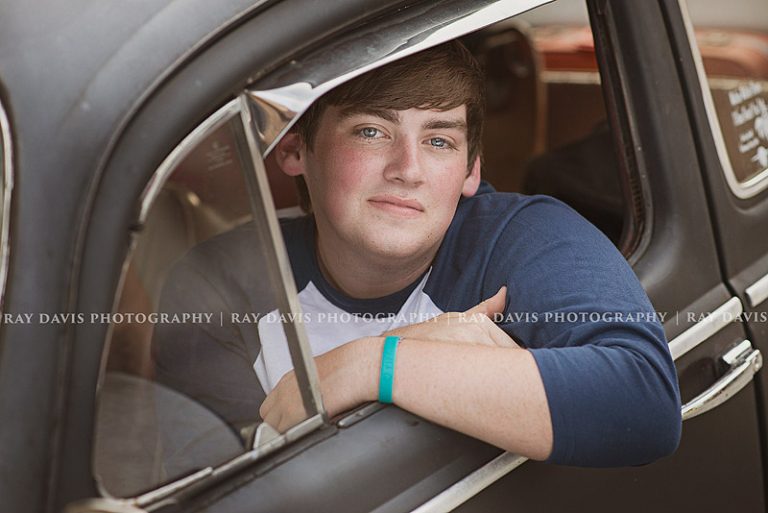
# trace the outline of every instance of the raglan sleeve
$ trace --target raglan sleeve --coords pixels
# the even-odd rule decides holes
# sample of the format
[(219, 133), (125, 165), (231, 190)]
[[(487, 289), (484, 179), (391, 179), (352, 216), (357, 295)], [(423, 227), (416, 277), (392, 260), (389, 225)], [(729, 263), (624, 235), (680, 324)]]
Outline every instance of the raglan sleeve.
[(507, 222), (495, 242), (486, 277), (488, 291), (496, 289), (500, 282), (508, 284), (508, 303), (501, 326), (532, 353), (543, 381), (552, 421), (554, 440), (550, 461), (559, 464), (602, 467), (645, 464), (672, 453), (678, 445), (681, 433), (680, 398), (675, 368), (659, 318), (632, 269), (611, 242), (592, 225), (567, 206), (552, 198), (534, 199)]

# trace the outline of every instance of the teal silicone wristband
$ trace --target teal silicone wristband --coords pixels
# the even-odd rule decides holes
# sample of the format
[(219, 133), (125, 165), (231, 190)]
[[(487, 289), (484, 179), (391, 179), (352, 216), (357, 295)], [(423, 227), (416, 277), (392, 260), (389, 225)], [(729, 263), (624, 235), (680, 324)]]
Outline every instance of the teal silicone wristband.
[(387, 404), (392, 404), (393, 400), (393, 388), (396, 352), (400, 337), (396, 336), (387, 336), (384, 341), (382, 355), (379, 388), (379, 402)]

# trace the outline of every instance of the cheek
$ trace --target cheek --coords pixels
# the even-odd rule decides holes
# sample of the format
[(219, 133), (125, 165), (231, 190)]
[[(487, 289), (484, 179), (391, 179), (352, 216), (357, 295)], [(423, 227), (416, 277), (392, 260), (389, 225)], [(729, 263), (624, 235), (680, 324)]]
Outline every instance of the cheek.
[(352, 149), (340, 147), (332, 156), (329, 162), (328, 170), (329, 182), (336, 193), (357, 194), (365, 192), (366, 186), (374, 179), (373, 172), (377, 165), (376, 160), (371, 154), (364, 151), (355, 151)]
[(371, 161), (370, 156), (341, 147), (337, 147), (333, 154), (327, 155), (317, 167), (313, 182), (314, 188), (322, 196), (321, 200), (328, 215), (338, 221), (344, 219), (344, 214), (348, 213), (355, 208), (356, 200), (363, 198), (369, 189), (367, 185), (370, 179), (366, 171), (370, 171)]
[(462, 166), (453, 168), (443, 168), (436, 173), (441, 177), (431, 182), (431, 194), (435, 201), (439, 202), (441, 210), (448, 210), (453, 211), (461, 196), (466, 176), (466, 168)]

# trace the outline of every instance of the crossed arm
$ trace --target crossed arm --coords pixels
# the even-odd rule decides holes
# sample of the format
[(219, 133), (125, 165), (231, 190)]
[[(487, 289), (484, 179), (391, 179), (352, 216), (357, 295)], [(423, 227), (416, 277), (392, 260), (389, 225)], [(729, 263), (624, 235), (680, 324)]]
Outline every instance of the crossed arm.
[[(445, 313), (434, 320), (398, 329), (386, 334), (402, 337), (397, 353), (392, 400), (398, 406), (431, 421), (532, 459), (544, 460), (551, 454), (553, 439), (551, 418), (543, 383), (532, 354), (519, 346), (487, 317), (504, 310), (506, 289), (502, 288), (496, 295), (463, 313)], [(365, 402), (377, 400), (383, 337), (368, 337), (355, 340), (315, 358), (325, 407), (331, 417)], [(260, 413), (264, 421), (282, 432), (305, 417), (294, 373), (289, 371), (261, 405)]]
[[(624, 321), (609, 318), (615, 313), (632, 315), (651, 313), (654, 309), (625, 259), (591, 226), (541, 199), (515, 216), (516, 230), (504, 230), (491, 255), (473, 294), (504, 283), (514, 286), (504, 318), (511, 312), (566, 314), (570, 312), (608, 314), (609, 320), (566, 322), (510, 322), (505, 326), (526, 342), (527, 349), (519, 349), (503, 331), (482, 315), (470, 315), (462, 322), (456, 313), (443, 314), (437, 320), (400, 329), (393, 333), (403, 337), (395, 364), (394, 403), (417, 414), (523, 455), (562, 464), (600, 467), (644, 464), (669, 454), (678, 446), (681, 431), (680, 400), (674, 366), (661, 325), (652, 320)], [(196, 327), (156, 327), (153, 351), (160, 379), (211, 408), (234, 425), (256, 418), (256, 409), (271, 426), (284, 430), (306, 417), (292, 372), (286, 375), (265, 401), (252, 366), (260, 349), (254, 323), (235, 325)], [(189, 253), (164, 288), (163, 311), (269, 311), (274, 306), (261, 304), (259, 273), (242, 274), (236, 270), (252, 267), (253, 252), (239, 229)], [(316, 358), (325, 407), (332, 417), (363, 402), (377, 400), (383, 337), (355, 340)], [(502, 293), (465, 313), (496, 313), (505, 307)], [(472, 229), (470, 240), (494, 240), (497, 232)], [(507, 226), (503, 223), (487, 223), (487, 227)]]

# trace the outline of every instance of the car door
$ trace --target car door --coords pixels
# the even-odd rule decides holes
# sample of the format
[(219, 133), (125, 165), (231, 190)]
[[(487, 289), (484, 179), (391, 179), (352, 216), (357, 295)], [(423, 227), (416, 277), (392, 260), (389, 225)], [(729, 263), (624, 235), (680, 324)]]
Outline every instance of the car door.
[[(729, 289), (744, 305), (743, 321), (750, 340), (763, 351), (768, 345), (768, 209), (768, 72), (768, 10), (763, 2), (735, 1), (731, 11), (725, 14), (713, 10), (709, 2), (683, 2), (669, 7), (670, 17), (679, 20), (675, 41), (682, 65), (680, 71), (689, 105), (692, 126), (701, 160), (701, 172), (706, 184), (713, 217), (713, 227), (722, 264), (722, 271)], [(763, 370), (757, 383), (762, 414), (760, 418), (762, 430), (766, 434), (766, 416), (767, 406), (765, 392), (768, 388), (767, 374)]]
[[(387, 439), (387, 432), (399, 424), (401, 414), (389, 408), (352, 425), (350, 429), (307, 450), (223, 500), (234, 511), (258, 508), (275, 511), (289, 503), (294, 510), (327, 508), (341, 498), (334, 508), (370, 509), (373, 502), (377, 511), (402, 511), (419, 506), (417, 511), (445, 511), (461, 504), (458, 511), (490, 511), (515, 508), (525, 511), (639, 511), (699, 508), (703, 510), (739, 508), (751, 512), (764, 508), (755, 394), (751, 379), (760, 355), (750, 349), (743, 326), (728, 319), (742, 308), (722, 280), (703, 184), (696, 163), (695, 147), (684, 115), (685, 104), (667, 36), (647, 40), (647, 33), (659, 33), (665, 22), (659, 5), (613, 1), (592, 3), (594, 23), (600, 39), (603, 76), (611, 77), (606, 88), (615, 136), (622, 143), (626, 188), (636, 200), (627, 202), (631, 223), (628, 255), (657, 309), (666, 315), (665, 325), (677, 363), (686, 411), (683, 440), (677, 453), (668, 459), (640, 468), (601, 470), (571, 469), (521, 461), (503, 454), (461, 479), (455, 480), (458, 461), (465, 472), (473, 467), (460, 453), (481, 450), (482, 445), (466, 446), (452, 455), (441, 451), (440, 459), (421, 449), (448, 435), (453, 445), (464, 440), (424, 424), (409, 432), (408, 446), (398, 439), (397, 451), (354, 453), (344, 451), (344, 444)], [(374, 487), (377, 471), (397, 469), (402, 488), (388, 480)], [(292, 476), (313, 492), (313, 500), (288, 491)], [(342, 463), (324, 468), (322, 480), (312, 478), (324, 462), (338, 457)], [(263, 103), (286, 99), (275, 91), (270, 96), (254, 94)], [(721, 484), (739, 482), (740, 494), (736, 498)], [(301, 62), (306, 74), (327, 72)], [(719, 398), (734, 394), (729, 402), (707, 401), (712, 394)], [(377, 461), (377, 470), (369, 469), (364, 462)], [(507, 476), (485, 490), (489, 484), (514, 468)], [(441, 457), (460, 458), (449, 464)], [(401, 450), (413, 451), (405, 458)], [(364, 469), (352, 476), (353, 468)]]
[[(240, 95), (245, 87), (254, 83), (263, 89), (279, 83), (279, 74), (303, 76), (315, 85), (339, 74), (325, 66), (314, 68), (299, 59), (311, 45), (316, 56), (333, 52), (341, 63), (354, 63), (355, 49), (370, 50), (353, 37), (397, 34), (391, 19), (432, 19), (425, 32), (416, 31), (403, 38), (383, 38), (382, 61), (387, 54), (386, 44), (426, 40), (443, 16), (469, 17), (479, 2), (447, 2), (438, 6), (395, 2), (335, 2), (334, 8), (308, 14), (317, 2), (293, 1), (271, 6), (260, 16), (247, 15), (202, 45), (144, 91), (123, 90), (135, 103), (115, 127), (114, 146), (98, 158), (104, 174), (96, 181), (76, 260), (83, 270), (72, 278), (75, 290), (59, 289), (60, 295), (73, 298), (79, 310), (103, 312), (112, 309), (132, 231), (138, 230), (140, 196), (165, 158), (181, 141), (233, 97), (242, 102), (237, 113), (254, 115), (257, 123), (292, 115), (275, 100), (305, 99), (306, 88), (284, 90), (285, 95)], [(677, 82), (669, 78), (674, 67), (664, 39), (644, 41), (644, 33), (657, 32), (663, 23), (658, 7), (645, 8), (628, 2), (595, 3), (595, 15), (605, 49), (603, 68), (614, 78), (610, 90), (614, 129), (627, 149), (623, 162), (640, 201), (630, 204), (636, 246), (629, 254), (657, 309), (682, 315), (668, 318), (666, 328), (674, 344), (686, 402), (712, 386), (724, 374), (715, 364), (725, 352), (745, 338), (742, 326), (701, 319), (705, 313), (735, 304), (719, 276), (713, 236), (709, 228), (701, 178), (689, 168), (695, 153), (679, 112), (665, 107), (680, 100)], [(248, 454), (236, 464), (204, 469), (137, 498), (72, 506), (71, 511), (146, 509), (156, 511), (408, 511), (445, 511), (465, 501), (522, 463), (521, 459), (398, 410), (373, 406), (320, 428), (273, 457), (256, 462), (257, 454)], [(753, 452), (758, 443), (753, 391), (750, 384), (726, 404), (686, 423), (682, 448), (674, 458), (643, 468), (605, 471), (574, 470), (527, 463), (465, 506), (467, 511), (492, 511), (517, 506), (523, 510), (581, 509), (593, 511), (624, 509), (628, 500), (637, 510), (720, 506), (752, 508), (762, 505), (761, 467)], [(53, 466), (47, 500), (55, 510), (82, 497), (102, 495), (92, 470), (95, 394), (108, 322), (71, 329), (67, 358), (60, 363), (67, 377), (58, 401), (69, 415), (49, 418), (60, 423), (60, 435), (46, 452)], [(735, 499), (718, 485), (738, 479), (741, 495)], [(278, 135), (262, 129), (263, 141), (246, 141), (250, 151)], [(102, 80), (93, 87), (102, 94), (121, 82)], [(510, 14), (523, 8), (519, 2), (501, 2)], [(334, 45), (341, 33), (351, 34), (347, 47)], [(16, 492), (14, 505), (24, 505), (24, 493)], [(449, 34), (457, 37), (483, 23)], [(377, 10), (386, 11), (387, 17), (376, 19)], [(705, 453), (710, 468), (700, 468)]]
[[(700, 508), (759, 510), (763, 504), (762, 479), (754, 388), (749, 380), (733, 384), (724, 358), (740, 370), (747, 358), (760, 356), (749, 349), (742, 325), (723, 320), (741, 308), (723, 283), (703, 185), (696, 163), (696, 151), (689, 129), (671, 47), (666, 37), (646, 38), (647, 33), (663, 33), (664, 19), (658, 3), (592, 2), (593, 14), (614, 137), (624, 150), (621, 157), (627, 201), (627, 253), (658, 311), (667, 315), (665, 324), (677, 365), (688, 416), (680, 449), (670, 458), (645, 467), (604, 470), (572, 469), (528, 462), (521, 466), (522, 460), (393, 408), (371, 408), (336, 422), (250, 468), (211, 483), (202, 478), (173, 490), (181, 509), (203, 508), (208, 511), (408, 511), (442, 511), (463, 503), (459, 511), (491, 511), (509, 507), (535, 511), (570, 510), (598, 511)], [(334, 63), (355, 62), (360, 39), (370, 38), (373, 30), (382, 41), (399, 41), (394, 28), (409, 30), (431, 11), (426, 4), (398, 12), (402, 23), (362, 24), (338, 39), (329, 39), (304, 56), (296, 50), (296, 62), (267, 75), (242, 97), (259, 129), (258, 147), (267, 148), (279, 133), (268, 120), (280, 120), (291, 100), (307, 101), (306, 91), (290, 85), (307, 80), (320, 85), (341, 74), (328, 61), (311, 58), (332, 53), (340, 57)], [(128, 145), (118, 148), (110, 177), (102, 187), (113, 186), (136, 158)], [(182, 101), (168, 92), (161, 110), (146, 109), (135, 125), (136, 134), (152, 119), (161, 126), (158, 116)], [(715, 401), (706, 401), (718, 388), (723, 387), (733, 398), (704, 413)], [(737, 499), (719, 485), (736, 481), (741, 487)], [(183, 87), (187, 83), (180, 74), (165, 90)], [(227, 39), (211, 51), (224, 51), (233, 39)], [(506, 477), (484, 491), (486, 485), (513, 469)], [(751, 377), (752, 365), (738, 375)], [(152, 150), (160, 155), (162, 145), (157, 141)], [(700, 465), (705, 454), (709, 466)], [(198, 66), (212, 65), (201, 59)]]
[[(681, 19), (666, 15), (677, 7), (675, 2), (643, 2), (602, 0), (589, 3), (613, 133), (620, 138), (623, 150), (625, 204), (639, 236), (636, 243), (627, 245), (629, 259), (658, 311), (667, 315), (664, 324), (678, 371), (685, 419), (680, 447), (674, 455), (644, 467), (603, 470), (573, 469), (528, 462), (456, 511), (491, 511), (495, 500), (505, 497), (510, 511), (764, 511), (763, 474), (760, 455), (761, 437), (758, 409), (758, 382), (752, 378), (761, 365), (760, 344), (753, 344), (739, 318), (743, 299), (723, 280), (716, 235), (720, 221), (712, 228), (710, 219), (713, 212), (706, 198), (707, 185), (700, 173), (702, 165), (688, 115), (685, 90), (681, 85), (671, 38), (683, 28)], [(750, 243), (750, 255), (765, 244), (768, 238), (757, 236), (755, 223), (733, 252)], [(711, 397), (728, 398), (707, 412), (694, 416)], [(731, 487), (738, 484), (738, 494)]]

